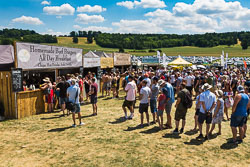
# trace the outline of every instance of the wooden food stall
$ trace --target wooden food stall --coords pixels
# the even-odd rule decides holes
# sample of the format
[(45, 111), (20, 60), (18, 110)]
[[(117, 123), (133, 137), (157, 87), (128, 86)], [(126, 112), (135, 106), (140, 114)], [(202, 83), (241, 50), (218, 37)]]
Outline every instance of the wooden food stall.
[[(37, 77), (40, 81), (34, 81), (35, 76), (30, 76), (33, 80), (30, 81), (31, 86), (26, 89), (29, 89), (25, 91), (23, 83), (24, 76), (23, 73), (31, 73), (35, 74), (44, 73), (49, 73), (54, 76), (51, 77), (51, 81), (55, 81), (55, 79), (58, 74), (58, 70), (62, 69), (79, 68), (82, 66), (82, 49), (43, 45), (28, 43), (23, 43), (19, 42), (14, 45), (15, 68), (8, 72), (8, 77), (5, 73), (1, 72), (1, 76), (6, 79), (1, 79), (0, 86), (0, 91), (5, 83), (1, 84), (1, 82), (6, 82), (8, 79), (9, 94), (11, 94), (11, 98), (8, 99), (6, 104), (13, 104), (8, 106), (8, 110), (5, 109), (6, 113), (8, 113), (5, 118), (21, 118), (45, 112), (47, 111), (47, 107), (43, 91), (39, 89), (43, 76)], [(5, 93), (3, 98), (6, 99)]]
[(118, 67), (121, 72), (122, 73), (123, 73), (127, 70), (125, 69), (131, 66), (131, 55), (126, 53), (113, 53), (112, 56), (114, 59), (114, 65), (117, 69)]

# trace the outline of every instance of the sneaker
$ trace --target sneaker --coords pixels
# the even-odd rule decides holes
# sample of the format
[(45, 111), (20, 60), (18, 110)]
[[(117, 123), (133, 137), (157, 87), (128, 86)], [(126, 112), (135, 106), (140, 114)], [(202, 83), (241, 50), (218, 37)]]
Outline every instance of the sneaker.
[(76, 127), (76, 124), (73, 124), (72, 127)]
[(178, 134), (179, 133), (177, 127), (173, 132), (173, 134)]
[(128, 119), (127, 115), (126, 117), (125, 115), (125, 119)]
[(184, 132), (184, 129), (182, 127), (180, 130), (180, 134)]
[(81, 126), (86, 124), (82, 122), (78, 125)]
[(232, 139), (233, 140), (231, 140), (227, 143), (232, 144), (238, 144), (237, 141)]
[(244, 140), (240, 139), (236, 141), (238, 145), (239, 144), (243, 143), (243, 141)]
[(197, 137), (195, 138), (198, 139), (202, 139), (203, 137), (203, 135), (201, 134)]

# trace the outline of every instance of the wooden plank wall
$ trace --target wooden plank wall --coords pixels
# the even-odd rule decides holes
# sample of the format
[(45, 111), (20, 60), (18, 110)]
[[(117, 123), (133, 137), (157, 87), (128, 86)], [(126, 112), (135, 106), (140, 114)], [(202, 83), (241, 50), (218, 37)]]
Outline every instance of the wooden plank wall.
[(5, 118), (9, 119), (16, 118), (15, 107), (15, 95), (12, 91), (11, 73), (12, 72), (6, 71), (2, 72), (0, 72), (0, 102), (2, 102), (4, 106), (5, 116)]
[(17, 103), (18, 109), (17, 107), (18, 115), (18, 119), (34, 115), (46, 112), (47, 110), (47, 104), (45, 104), (45, 101), (43, 93), (41, 90), (36, 90), (34, 91), (29, 91), (21, 92), (17, 93)]

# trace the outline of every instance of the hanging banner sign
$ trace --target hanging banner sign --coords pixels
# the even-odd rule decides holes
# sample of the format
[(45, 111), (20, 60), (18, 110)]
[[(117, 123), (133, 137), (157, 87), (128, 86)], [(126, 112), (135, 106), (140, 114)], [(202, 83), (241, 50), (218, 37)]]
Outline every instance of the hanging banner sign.
[(107, 58), (101, 57), (101, 68), (113, 68), (114, 66), (114, 59), (112, 58)]
[(82, 49), (75, 48), (71, 48), (55, 46), (41, 45), (37, 44), (25, 43), (16, 43), (17, 51), (18, 68), (27, 69), (38, 69), (53, 68), (57, 69), (57, 68), (78, 67), (82, 66)]
[(146, 63), (144, 64), (149, 63), (159, 63), (159, 58), (155, 58), (151, 57), (153, 58), (142, 58), (142, 63)]
[(100, 66), (100, 58), (84, 58), (83, 62), (84, 61), (84, 62), (83, 65), (84, 63), (84, 68), (101, 67)]
[(130, 54), (120, 53), (114, 53), (114, 65), (116, 66), (131, 65), (131, 56)]

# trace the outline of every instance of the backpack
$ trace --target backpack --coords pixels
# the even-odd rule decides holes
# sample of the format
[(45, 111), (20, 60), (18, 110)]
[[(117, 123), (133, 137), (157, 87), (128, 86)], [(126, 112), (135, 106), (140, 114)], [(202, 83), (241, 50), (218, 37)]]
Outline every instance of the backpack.
[(185, 92), (183, 90), (183, 92), (185, 96), (184, 101), (182, 102), (185, 107), (188, 108), (192, 108), (193, 100), (192, 102), (192, 97), (189, 91)]

